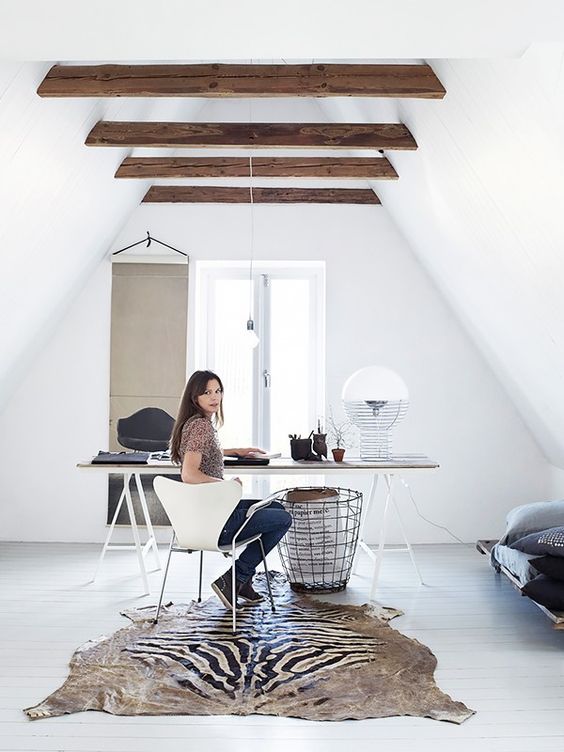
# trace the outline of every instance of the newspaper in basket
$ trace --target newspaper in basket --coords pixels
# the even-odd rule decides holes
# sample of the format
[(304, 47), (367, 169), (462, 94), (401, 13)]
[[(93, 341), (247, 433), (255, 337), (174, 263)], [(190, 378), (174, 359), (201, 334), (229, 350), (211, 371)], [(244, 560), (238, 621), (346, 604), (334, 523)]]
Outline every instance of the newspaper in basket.
[(293, 524), (279, 545), (281, 560), (292, 589), (299, 591), (320, 592), (334, 592), (344, 589), (349, 578), (359, 530), (362, 496), (359, 492), (336, 488), (295, 488), (280, 492), (277, 498), (292, 515)]

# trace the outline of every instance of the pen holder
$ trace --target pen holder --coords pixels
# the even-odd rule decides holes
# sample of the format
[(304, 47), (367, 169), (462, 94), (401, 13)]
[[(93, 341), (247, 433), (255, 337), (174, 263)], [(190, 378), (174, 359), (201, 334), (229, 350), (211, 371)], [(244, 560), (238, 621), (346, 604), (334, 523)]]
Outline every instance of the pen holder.
[(305, 439), (291, 439), (290, 442), (291, 456), (293, 460), (305, 460), (310, 458), (312, 451), (311, 438)]

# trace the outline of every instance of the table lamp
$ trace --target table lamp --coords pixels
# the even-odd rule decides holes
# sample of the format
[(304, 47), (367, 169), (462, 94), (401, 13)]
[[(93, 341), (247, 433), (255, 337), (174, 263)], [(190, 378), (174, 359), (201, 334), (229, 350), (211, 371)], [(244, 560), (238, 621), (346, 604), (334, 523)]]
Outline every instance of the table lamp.
[(409, 404), (409, 394), (406, 384), (400, 376), (388, 368), (377, 366), (370, 366), (358, 370), (349, 377), (343, 386), (342, 395), (345, 412), (350, 421), (360, 429), (360, 453), (363, 460), (389, 459), (391, 455), (391, 430), (406, 414)]

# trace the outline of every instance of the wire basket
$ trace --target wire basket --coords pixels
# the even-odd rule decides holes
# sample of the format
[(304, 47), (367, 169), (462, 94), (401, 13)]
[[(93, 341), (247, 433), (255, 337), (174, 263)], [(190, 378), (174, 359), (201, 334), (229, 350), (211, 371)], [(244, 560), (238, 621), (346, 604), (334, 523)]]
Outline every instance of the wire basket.
[(349, 489), (325, 487), (300, 487), (283, 490), (277, 493), (275, 499), (293, 516), (293, 524), (278, 545), (278, 549), (283, 567), (292, 590), (299, 592), (321, 593), (338, 592), (344, 590), (350, 576), (359, 533), (362, 504), (362, 493)]

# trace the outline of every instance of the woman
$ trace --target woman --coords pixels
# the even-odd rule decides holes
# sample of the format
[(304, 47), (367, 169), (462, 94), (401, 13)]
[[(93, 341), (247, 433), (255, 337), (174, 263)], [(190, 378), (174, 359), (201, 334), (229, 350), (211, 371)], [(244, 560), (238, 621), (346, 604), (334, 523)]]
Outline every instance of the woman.
[[(216, 429), (224, 423), (222, 401), (224, 392), (221, 380), (215, 373), (206, 370), (194, 372), (187, 383), (181, 401), (170, 444), (172, 462), (180, 463), (182, 481), (188, 483), (201, 483), (216, 482), (223, 479), (223, 455), (245, 457), (263, 451), (253, 447), (221, 450)], [(265, 552), (272, 550), (286, 533), (292, 522), (290, 514), (277, 502), (272, 502), (269, 506), (255, 512), (244, 529), (245, 536), (250, 537), (260, 533)], [(264, 599), (252, 587), (252, 578), (262, 558), (258, 539), (246, 547), (236, 560), (236, 594), (252, 605)], [(228, 545), (245, 520), (247, 509), (254, 502), (247, 500), (239, 503), (227, 521), (219, 539), (219, 545)], [(231, 568), (212, 584), (213, 590), (228, 608), (232, 608), (232, 572)]]

